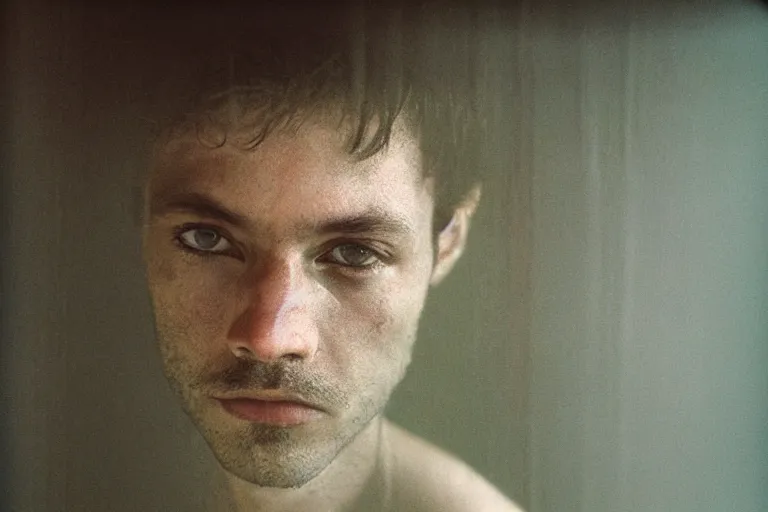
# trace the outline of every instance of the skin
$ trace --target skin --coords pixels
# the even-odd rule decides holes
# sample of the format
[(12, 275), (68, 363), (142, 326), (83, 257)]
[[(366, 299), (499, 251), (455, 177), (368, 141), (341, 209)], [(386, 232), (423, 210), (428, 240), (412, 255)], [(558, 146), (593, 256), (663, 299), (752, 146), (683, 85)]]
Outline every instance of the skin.
[[(432, 236), (433, 180), (423, 175), (418, 144), (401, 122), (396, 123), (389, 146), (374, 156), (359, 162), (344, 151), (345, 135), (336, 121), (322, 118), (308, 119), (297, 129), (274, 132), (256, 149), (241, 149), (235, 140), (215, 149), (201, 144), (194, 135), (180, 135), (156, 148), (147, 188), (144, 248), (148, 281), (166, 376), (227, 474), (233, 502), (242, 510), (347, 510), (355, 507), (384, 457), (415, 477), (427, 469), (407, 454), (415, 441), (382, 419), (382, 411), (409, 364), (419, 320), (429, 288), (445, 276), (463, 251), (470, 219), (479, 197), (470, 195), (434, 245)], [(300, 424), (264, 424), (239, 418), (223, 408), (221, 398), (300, 401), (313, 407)], [(420, 449), (427, 459), (448, 468), (461, 466), (424, 443)], [(395, 483), (395, 487), (407, 490), (408, 482)]]

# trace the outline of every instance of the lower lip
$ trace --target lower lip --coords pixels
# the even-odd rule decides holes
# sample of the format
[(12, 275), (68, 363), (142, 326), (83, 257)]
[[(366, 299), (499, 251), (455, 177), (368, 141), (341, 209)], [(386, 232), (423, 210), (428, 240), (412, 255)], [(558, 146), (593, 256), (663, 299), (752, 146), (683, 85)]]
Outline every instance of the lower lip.
[(318, 419), (323, 413), (317, 409), (294, 402), (286, 401), (267, 401), (252, 399), (223, 399), (219, 401), (224, 409), (230, 414), (240, 419), (256, 423), (280, 426), (291, 426), (300, 425)]

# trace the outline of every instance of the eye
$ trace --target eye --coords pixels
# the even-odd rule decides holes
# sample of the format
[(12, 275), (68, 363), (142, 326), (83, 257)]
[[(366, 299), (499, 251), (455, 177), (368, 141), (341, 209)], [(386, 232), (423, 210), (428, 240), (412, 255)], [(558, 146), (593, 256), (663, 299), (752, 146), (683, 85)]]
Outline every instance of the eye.
[(227, 238), (222, 235), (219, 231), (213, 228), (204, 226), (192, 227), (185, 226), (180, 229), (176, 237), (179, 242), (185, 247), (194, 251), (204, 253), (226, 253), (232, 249), (232, 245)]
[(366, 268), (371, 267), (382, 261), (377, 252), (367, 247), (357, 244), (344, 244), (334, 247), (327, 255), (328, 259), (337, 264), (349, 267), (360, 268)]

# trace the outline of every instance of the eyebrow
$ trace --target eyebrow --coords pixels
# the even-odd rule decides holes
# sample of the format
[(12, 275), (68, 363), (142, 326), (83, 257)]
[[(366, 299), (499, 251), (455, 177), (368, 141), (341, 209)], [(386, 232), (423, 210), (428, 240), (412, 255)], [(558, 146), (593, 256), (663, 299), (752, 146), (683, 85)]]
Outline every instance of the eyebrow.
[(150, 200), (150, 216), (158, 216), (170, 213), (189, 213), (226, 222), (237, 227), (247, 227), (250, 223), (247, 217), (229, 209), (213, 198), (205, 194), (190, 192), (170, 194), (169, 196), (159, 194)]
[(350, 234), (357, 234), (370, 233), (400, 235), (414, 235), (414, 230), (406, 220), (398, 216), (376, 209), (372, 209), (357, 215), (351, 215), (344, 217), (330, 219), (317, 223), (300, 226), (300, 231), (310, 231), (321, 234), (341, 233)]
[[(297, 227), (297, 232), (303, 234), (307, 233), (324, 234), (338, 233), (353, 234), (373, 233), (406, 236), (415, 236), (415, 230), (407, 220), (399, 215), (374, 207), (360, 213), (317, 221), (307, 221), (300, 223)], [(193, 192), (174, 193), (169, 196), (158, 195), (150, 200), (150, 216), (155, 216), (178, 212), (195, 214), (204, 217), (219, 220), (240, 228), (247, 228), (258, 224), (244, 215), (231, 210), (212, 197), (206, 194)]]

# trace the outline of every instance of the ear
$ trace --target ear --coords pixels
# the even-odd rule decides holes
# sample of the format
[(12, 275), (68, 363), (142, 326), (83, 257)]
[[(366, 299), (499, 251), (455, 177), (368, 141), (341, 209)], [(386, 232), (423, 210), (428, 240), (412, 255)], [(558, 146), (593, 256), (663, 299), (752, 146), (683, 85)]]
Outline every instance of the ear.
[(438, 234), (437, 247), (437, 254), (430, 282), (433, 286), (439, 284), (450, 271), (463, 253), (467, 241), (471, 219), (479, 203), (482, 188), (477, 183), (470, 191), (456, 208), (449, 224)]

